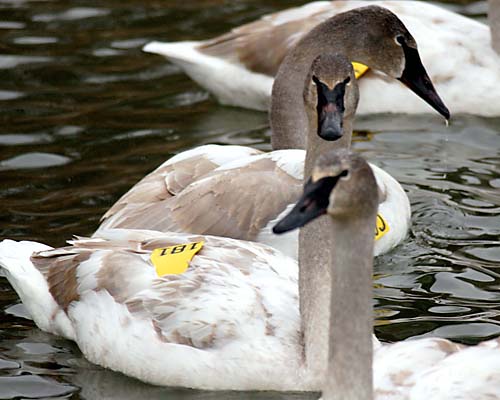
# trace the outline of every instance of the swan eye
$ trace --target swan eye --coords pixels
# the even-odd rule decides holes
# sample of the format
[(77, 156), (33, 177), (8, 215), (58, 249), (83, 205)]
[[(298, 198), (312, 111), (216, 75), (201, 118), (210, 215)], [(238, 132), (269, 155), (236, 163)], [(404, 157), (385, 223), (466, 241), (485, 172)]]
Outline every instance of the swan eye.
[(348, 180), (350, 178), (350, 174), (348, 170), (344, 170), (339, 174), (339, 178), (346, 180)]
[(349, 85), (351, 81), (351, 79), (349, 76), (343, 81), (344, 85)]
[(395, 37), (395, 41), (398, 45), (402, 46), (405, 42), (405, 40), (403, 35), (398, 35)]

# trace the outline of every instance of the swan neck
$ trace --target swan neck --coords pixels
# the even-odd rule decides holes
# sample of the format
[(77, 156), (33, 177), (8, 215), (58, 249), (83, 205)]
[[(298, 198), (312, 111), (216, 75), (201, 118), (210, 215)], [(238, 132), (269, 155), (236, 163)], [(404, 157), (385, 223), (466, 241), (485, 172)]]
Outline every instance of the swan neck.
[(304, 336), (305, 366), (311, 375), (323, 378), (327, 370), (328, 354), (329, 321), (331, 284), (329, 267), (330, 251), (334, 245), (331, 235), (326, 234), (329, 227), (328, 218), (319, 218), (300, 229), (299, 236), (299, 299), (302, 331)]
[[(302, 228), (299, 233), (299, 300), (307, 368), (316, 376), (320, 376), (326, 372), (328, 350), (330, 294), (330, 251), (335, 245), (330, 230), (329, 218), (318, 218)], [(315, 161), (320, 155), (332, 150), (351, 147), (353, 116), (348, 114), (343, 120), (343, 136), (339, 140), (329, 142), (320, 138), (317, 133), (317, 114), (311, 110), (308, 114), (307, 147), (304, 174), (305, 180), (309, 179)], [(321, 243), (320, 248), (317, 243)]]
[(327, 218), (330, 237), (334, 235), (336, 242), (330, 253), (330, 278), (331, 286), (329, 332), (329, 343), (327, 376), (323, 392), (323, 400), (373, 400), (373, 374), (372, 370), (373, 354), (372, 331), (373, 324), (372, 295), (373, 239), (373, 226), (375, 226), (375, 212), (367, 218), (361, 217), (342, 222), (337, 219)]
[(307, 117), (304, 109), (303, 92), (303, 82), (310, 64), (305, 63), (303, 66), (291, 66), (287, 68), (280, 68), (274, 81), (272, 91), (270, 109), (271, 144), (273, 150), (290, 149), (306, 149), (306, 139)]
[(493, 49), (500, 55), (500, 0), (489, 0), (488, 5), (489, 5), (488, 16), (489, 23), (491, 32), (491, 41)]
[(375, 225), (376, 211), (369, 217), (343, 223), (334, 221), (330, 217), (319, 218), (302, 228), (299, 235), (300, 244), (299, 251), (299, 288), (300, 308), (304, 338), (306, 369), (314, 376), (322, 377), (323, 400), (351, 399), (362, 400), (372, 399), (372, 302), (373, 225)]

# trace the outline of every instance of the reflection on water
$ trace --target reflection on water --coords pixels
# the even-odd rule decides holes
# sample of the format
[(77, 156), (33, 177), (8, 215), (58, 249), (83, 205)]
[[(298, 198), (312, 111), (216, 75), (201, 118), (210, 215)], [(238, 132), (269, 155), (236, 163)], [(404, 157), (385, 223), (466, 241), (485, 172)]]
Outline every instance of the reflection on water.
[[(172, 154), (199, 144), (220, 143), (251, 145), (269, 150), (269, 135), (265, 114), (218, 106), (206, 93), (160, 57), (140, 53), (140, 47), (151, 38), (176, 40), (209, 37), (268, 12), (301, 3), (297, 1), (240, 1), (204, 0), (184, 2), (172, 0), (91, 2), (84, 5), (76, 1), (0, 1), (1, 78), (0, 91), (0, 238), (31, 239), (59, 246), (73, 234), (87, 235), (97, 227), (99, 217), (126, 189)], [(500, 334), (500, 201), (499, 140), (500, 120), (456, 116), (448, 130), (438, 117), (377, 116), (358, 119), (355, 149), (394, 175), (409, 193), (413, 211), (413, 226), (409, 239), (393, 252), (376, 260), (375, 279), (376, 332), (382, 340), (391, 341), (412, 337), (443, 336), (470, 344)], [(5, 278), (0, 277), (0, 398), (11, 399), (21, 397), (89, 399), (118, 398), (232, 398), (279, 399), (292, 397), (274, 393), (211, 393), (152, 387), (87, 363), (73, 343), (41, 332), (23, 317), (24, 310)], [(485, 1), (455, 8), (477, 16), (485, 13)], [(295, 398), (316, 398), (312, 395), (296, 394)]]

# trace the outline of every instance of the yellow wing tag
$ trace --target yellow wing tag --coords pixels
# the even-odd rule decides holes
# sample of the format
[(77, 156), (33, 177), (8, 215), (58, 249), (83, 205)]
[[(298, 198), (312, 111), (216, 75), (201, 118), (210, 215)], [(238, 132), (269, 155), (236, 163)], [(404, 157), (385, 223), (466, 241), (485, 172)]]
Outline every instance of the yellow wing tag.
[(363, 64), (356, 62), (352, 62), (353, 67), (355, 74), (356, 79), (360, 79), (369, 69), (369, 67)]
[(166, 247), (167, 248), (160, 248), (154, 249), (150, 257), (151, 261), (155, 267), (158, 275), (161, 276), (169, 274), (182, 274), (188, 269), (189, 263), (197, 252), (203, 247), (204, 243), (203, 241), (199, 242), (195, 242)]
[(377, 214), (376, 224), (375, 235), (375, 240), (377, 240), (384, 236), (385, 234), (389, 232), (390, 229), (388, 224), (384, 218), (379, 214)]

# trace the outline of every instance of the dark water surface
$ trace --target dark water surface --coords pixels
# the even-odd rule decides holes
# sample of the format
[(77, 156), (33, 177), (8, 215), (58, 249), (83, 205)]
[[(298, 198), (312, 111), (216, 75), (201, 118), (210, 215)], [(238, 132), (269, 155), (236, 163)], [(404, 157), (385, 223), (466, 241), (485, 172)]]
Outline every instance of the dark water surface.
[[(171, 155), (196, 145), (211, 143), (252, 145), (265, 150), (270, 149), (266, 114), (220, 106), (205, 92), (160, 57), (141, 53), (140, 47), (151, 39), (174, 40), (209, 37), (268, 12), (297, 4), (301, 1), (240, 0), (154, 1), (0, 1), (0, 238), (31, 239), (59, 247), (73, 234), (88, 235), (96, 228), (100, 216), (131, 185)], [(413, 227), (406, 243), (377, 261), (375, 281), (376, 332), (383, 341), (394, 341), (416, 336), (440, 336), (471, 344), (500, 334), (500, 119), (457, 116), (448, 129), (438, 117), (377, 116), (358, 119), (356, 127), (359, 132), (354, 148), (385, 169), (403, 184), (412, 201)], [(116, 399), (155, 398), (184, 399), (288, 398), (292, 395), (264, 394), (212, 393), (152, 387), (85, 362), (75, 344), (39, 331), (24, 315), (24, 311), (6, 279), (0, 276), (0, 399), (27, 398)], [(468, 1), (450, 2), (452, 8), (484, 17), (485, 1), (464, 6)], [(315, 396), (295, 395), (297, 399)]]

